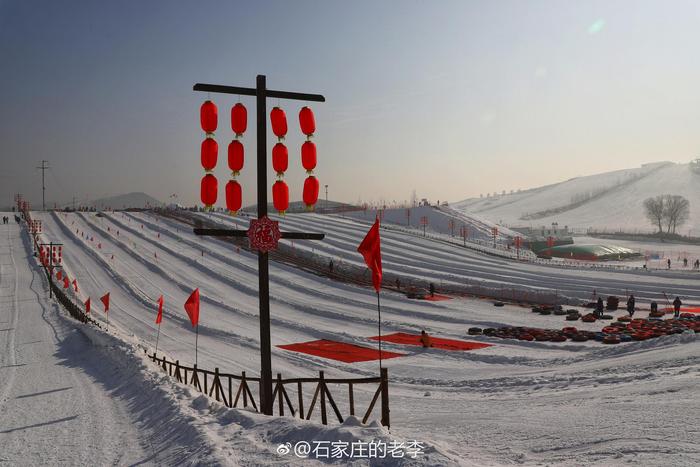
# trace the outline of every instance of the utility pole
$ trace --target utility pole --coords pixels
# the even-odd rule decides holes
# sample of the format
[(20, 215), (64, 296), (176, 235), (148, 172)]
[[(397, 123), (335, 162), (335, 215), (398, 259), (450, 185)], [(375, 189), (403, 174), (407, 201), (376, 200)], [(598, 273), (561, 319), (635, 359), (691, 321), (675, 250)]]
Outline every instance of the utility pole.
[(48, 166), (48, 161), (44, 160), (41, 161), (41, 166), (35, 168), (43, 170), (42, 171), (42, 210), (45, 211), (45, 170), (51, 167)]

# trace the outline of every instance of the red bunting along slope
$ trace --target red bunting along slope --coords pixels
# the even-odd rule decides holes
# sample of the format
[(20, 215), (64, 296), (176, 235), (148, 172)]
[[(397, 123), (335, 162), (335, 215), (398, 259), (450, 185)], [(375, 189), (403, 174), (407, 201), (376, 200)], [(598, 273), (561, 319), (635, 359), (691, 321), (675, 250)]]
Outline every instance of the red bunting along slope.
[[(323, 339), (325, 340), (319, 340), (293, 344), (281, 345), (276, 346), (285, 350), (293, 351), (349, 363), (377, 360), (379, 359), (379, 352), (377, 349), (339, 342)], [(404, 354), (386, 351), (382, 351), (382, 358), (386, 359), (404, 356)]]
[[(492, 346), (492, 344), (481, 343), (479, 342), (457, 340), (441, 338), (430, 336), (430, 340), (433, 348), (452, 351), (458, 351), (475, 350)], [(386, 342), (409, 345), (422, 346), (420, 340), (421, 336), (417, 334), (402, 333), (400, 332), (380, 337), (382, 342)], [(379, 336), (369, 337), (373, 340), (379, 340)]]

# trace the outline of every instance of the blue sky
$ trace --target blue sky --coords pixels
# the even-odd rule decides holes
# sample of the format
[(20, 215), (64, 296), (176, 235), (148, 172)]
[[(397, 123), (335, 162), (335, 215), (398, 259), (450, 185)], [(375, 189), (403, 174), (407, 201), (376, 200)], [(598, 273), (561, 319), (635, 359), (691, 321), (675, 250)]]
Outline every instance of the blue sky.
[[(482, 193), (531, 187), (573, 177), (662, 160), (685, 162), (699, 155), (700, 98), (697, 91), (700, 74), (697, 46), (700, 42), (700, 3), (693, 1), (374, 1), (283, 1), (227, 2), (125, 1), (121, 2), (0, 0), (0, 205), (7, 204), (18, 190), (36, 202), (40, 201), (40, 172), (34, 169), (42, 158), (49, 160), (47, 199), (60, 202), (142, 190), (163, 200), (173, 192), (186, 204), (198, 203), (199, 147), (203, 135), (198, 124), (198, 107), (207, 96), (191, 90), (195, 81), (253, 87), (256, 74), (266, 74), (270, 88), (325, 94), (327, 103), (313, 105), (317, 118), (318, 176), (334, 200), (404, 201), (414, 188), (420, 197), (454, 201)], [(293, 198), (299, 199), (304, 174), (297, 156), (302, 139), (295, 120), (301, 103), (281, 101), (290, 121), (290, 168), (287, 178)], [(231, 136), (227, 115), (236, 96), (211, 96), (220, 109), (220, 160), (216, 172), (222, 186), (228, 177), (224, 152)], [(241, 178), (246, 202), (254, 201), (253, 122), (243, 140), (249, 155)], [(243, 100), (253, 115), (253, 100)]]

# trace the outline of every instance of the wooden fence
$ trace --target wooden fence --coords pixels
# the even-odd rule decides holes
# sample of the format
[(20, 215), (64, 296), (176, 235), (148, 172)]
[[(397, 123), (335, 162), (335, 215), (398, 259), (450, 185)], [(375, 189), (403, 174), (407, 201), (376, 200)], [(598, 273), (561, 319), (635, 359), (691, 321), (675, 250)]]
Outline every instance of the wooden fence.
[[(348, 403), (348, 416), (356, 416), (355, 386), (367, 384), (379, 384), (362, 418), (362, 423), (367, 423), (378, 401), (380, 402), (381, 424), (390, 428), (390, 418), (388, 384), (388, 371), (383, 367), (379, 377), (339, 379), (335, 378), (325, 378), (324, 372), (320, 370), (318, 378), (299, 378), (283, 379), (279, 372), (274, 382), (273, 395), (278, 415), (283, 416), (288, 413), (303, 420), (310, 420), (316, 408), (320, 411), (321, 423), (328, 425), (328, 410), (332, 410), (339, 423), (344, 423), (344, 418), (328, 384), (347, 385)], [(244, 371), (239, 375), (220, 372), (218, 368), (213, 371), (202, 369), (196, 366), (190, 367), (180, 364), (179, 360), (170, 361), (164, 356), (159, 358), (154, 352), (149, 358), (171, 376), (181, 383), (195, 388), (200, 392), (232, 408), (251, 406), (255, 411), (259, 411), (249, 383), (260, 383), (260, 378), (247, 376)], [(312, 385), (313, 395), (306, 411), (304, 402), (304, 384)], [(292, 387), (296, 393), (296, 400), (289, 395)]]

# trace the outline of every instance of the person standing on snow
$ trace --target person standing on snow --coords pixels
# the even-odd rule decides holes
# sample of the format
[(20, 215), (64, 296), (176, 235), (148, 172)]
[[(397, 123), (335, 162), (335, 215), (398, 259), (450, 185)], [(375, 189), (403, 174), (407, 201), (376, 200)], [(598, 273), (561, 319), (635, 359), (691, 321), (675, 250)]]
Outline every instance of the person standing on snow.
[(429, 286), (429, 290), (431, 298), (432, 297), (434, 297), (435, 291), (435, 287), (434, 283), (430, 283)]
[(673, 302), (674, 310), (674, 318), (679, 318), (680, 312), (680, 310), (682, 303), (679, 297), (677, 296)]
[(668, 259), (667, 260), (667, 267), (670, 271), (671, 267), (671, 262), (670, 258)]
[(635, 299), (633, 295), (630, 295), (627, 302), (627, 310), (629, 314), (630, 317), (632, 317), (635, 311)]
[(421, 333), (420, 341), (423, 348), (428, 348), (432, 347), (432, 345), (430, 337), (425, 331), (426, 330), (422, 330)]
[(595, 314), (598, 318), (602, 317), (604, 308), (602, 297), (598, 297), (598, 298), (595, 309)]

